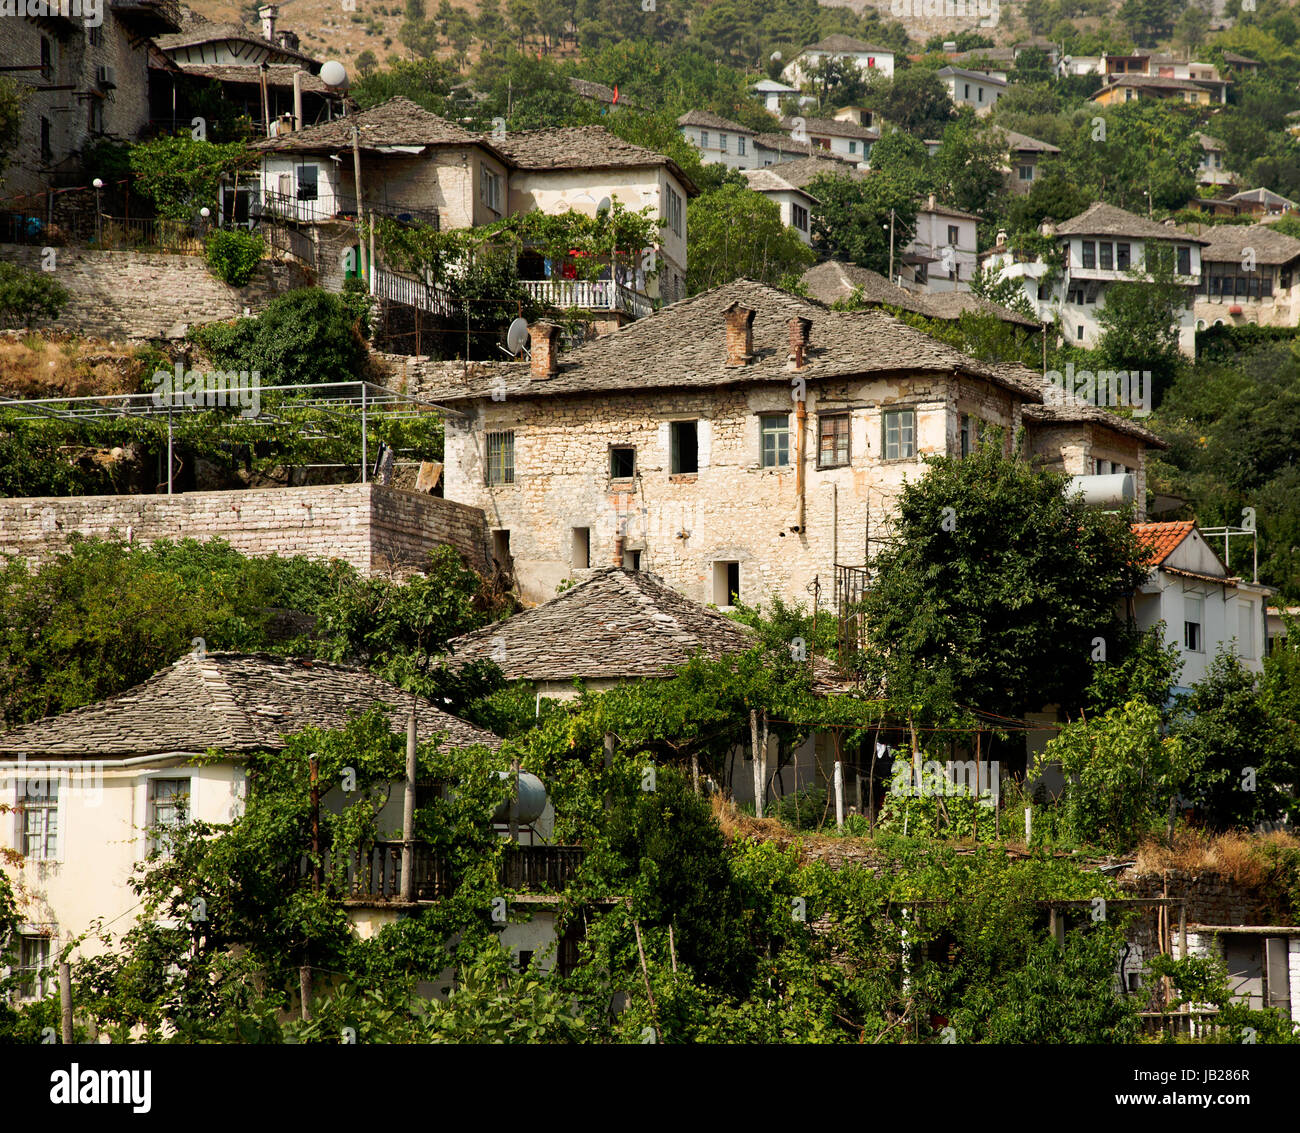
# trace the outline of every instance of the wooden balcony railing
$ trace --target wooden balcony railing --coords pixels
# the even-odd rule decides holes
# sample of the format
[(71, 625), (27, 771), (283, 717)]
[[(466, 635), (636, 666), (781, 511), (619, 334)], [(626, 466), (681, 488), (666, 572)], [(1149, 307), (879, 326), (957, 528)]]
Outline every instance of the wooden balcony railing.
[[(576, 876), (586, 853), (580, 846), (509, 846), (504, 853), (499, 878), (504, 891), (560, 891)], [(339, 880), (342, 896), (351, 901), (400, 901), (403, 845), (400, 841), (380, 840), (361, 848), (351, 855)], [(414, 863), (414, 898), (418, 901), (434, 900), (455, 893), (456, 885), (448, 860), (423, 842), (413, 845)], [(325, 872), (330, 877), (332, 863), (327, 861)]]
[[(301, 198), (267, 190), (253, 203), (253, 209), (261, 215), (302, 223), (318, 223), (335, 220), (342, 221), (356, 220), (357, 204), (355, 196), (326, 192), (315, 198)], [(440, 226), (438, 210), (425, 209), (398, 202), (366, 199), (361, 203), (364, 211), (408, 223), (426, 224), (436, 229)]]

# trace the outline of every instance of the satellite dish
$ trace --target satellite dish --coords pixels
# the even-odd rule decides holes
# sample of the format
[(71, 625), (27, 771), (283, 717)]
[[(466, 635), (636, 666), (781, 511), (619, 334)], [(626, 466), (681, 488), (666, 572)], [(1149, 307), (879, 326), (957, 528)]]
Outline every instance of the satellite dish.
[(610, 211), (612, 207), (611, 199), (608, 196), (601, 199), (597, 206), (596, 212), (598, 216), (602, 213), (606, 213)]
[(524, 318), (516, 318), (509, 326), (506, 337), (508, 349), (511, 355), (518, 355), (523, 348), (528, 336), (528, 324)]
[(340, 88), (346, 86), (348, 79), (346, 70), (342, 64), (336, 60), (330, 60), (323, 65), (319, 73), (320, 80), (327, 86), (333, 88)]
[(774, 62), (778, 62), (782, 60), (783, 57), (781, 52), (779, 50), (773, 52), (770, 56), (770, 60)]

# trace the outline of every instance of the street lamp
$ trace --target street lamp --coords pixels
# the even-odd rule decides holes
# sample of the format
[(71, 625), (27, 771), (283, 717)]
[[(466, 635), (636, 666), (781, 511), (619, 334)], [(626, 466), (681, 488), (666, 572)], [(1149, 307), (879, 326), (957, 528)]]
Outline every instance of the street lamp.
[(205, 236), (208, 226), (208, 221), (211, 215), (209, 207), (204, 206), (199, 210), (199, 214), (201, 222), (200, 226)]
[(98, 177), (91, 181), (96, 193), (96, 245), (102, 249), (101, 208), (101, 191), (104, 186), (104, 182)]

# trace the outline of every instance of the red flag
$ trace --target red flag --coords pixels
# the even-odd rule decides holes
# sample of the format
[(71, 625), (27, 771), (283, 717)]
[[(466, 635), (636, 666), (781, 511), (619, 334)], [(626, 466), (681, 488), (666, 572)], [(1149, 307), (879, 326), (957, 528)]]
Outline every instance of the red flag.
[(612, 104), (617, 104), (619, 100), (619, 92), (618, 87), (616, 84), (613, 89), (613, 95)]

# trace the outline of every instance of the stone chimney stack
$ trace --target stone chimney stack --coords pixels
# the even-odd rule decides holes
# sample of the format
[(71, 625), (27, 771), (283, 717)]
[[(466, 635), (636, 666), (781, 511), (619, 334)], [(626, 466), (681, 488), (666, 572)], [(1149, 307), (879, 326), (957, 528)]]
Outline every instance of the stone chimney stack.
[(622, 534), (618, 534), (613, 541), (613, 551), (611, 565), (617, 568), (622, 568), (624, 564), (624, 560), (626, 537)]
[(788, 325), (790, 352), (796, 370), (802, 369), (805, 364), (809, 343), (810, 332), (812, 324), (811, 320), (803, 317), (794, 317), (789, 320)]
[(558, 358), (558, 335), (561, 328), (556, 323), (542, 322), (530, 327), (531, 355), (531, 380), (543, 380), (554, 376), (559, 373)]
[(752, 325), (755, 315), (754, 310), (734, 302), (723, 311), (726, 321), (726, 364), (730, 366), (743, 366), (748, 364), (752, 357), (753, 351)]
[(274, 5), (263, 5), (256, 10), (260, 21), (262, 38), (272, 42), (277, 42), (275, 36), (275, 27), (279, 9)]

